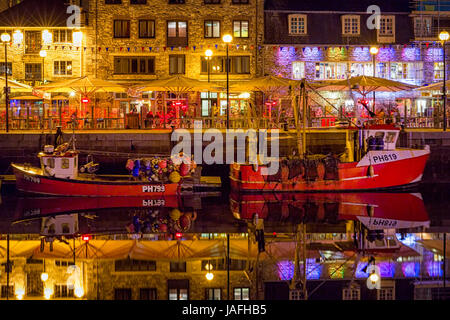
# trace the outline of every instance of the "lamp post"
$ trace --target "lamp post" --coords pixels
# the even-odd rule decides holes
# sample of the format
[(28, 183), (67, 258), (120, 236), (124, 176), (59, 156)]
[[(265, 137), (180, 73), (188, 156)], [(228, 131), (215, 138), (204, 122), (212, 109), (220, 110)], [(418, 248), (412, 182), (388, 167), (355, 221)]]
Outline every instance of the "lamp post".
[[(210, 64), (211, 58), (213, 54), (212, 50), (209, 49), (205, 51), (205, 58), (207, 62), (207, 69), (208, 79), (208, 83), (210, 83)], [(209, 110), (213, 115), (213, 110), (211, 110), (211, 109), (210, 90), (208, 90), (208, 106)]]
[(8, 77), (8, 72), (7, 67), (8, 63), (7, 56), (7, 43), (9, 43), (11, 39), (10, 35), (9, 34), (5, 32), (5, 33), (1, 34), (1, 40), (4, 44), (5, 52), (5, 68), (4, 66), (5, 74), (5, 89), (4, 87), (5, 93), (5, 101), (6, 115), (5, 119), (6, 123), (6, 132), (10, 131), (9, 130), (9, 112), (8, 108), (9, 104), (9, 98)]
[(231, 35), (227, 34), (223, 36), (222, 40), (225, 42), (226, 46), (226, 62), (225, 67), (226, 65), (227, 81), (227, 129), (229, 129), (229, 115), (230, 111), (229, 102), (229, 64), (229, 43), (231, 43), (233, 39), (233, 38)]
[[(376, 71), (376, 55), (377, 55), (379, 51), (377, 47), (374, 46), (370, 48), (370, 52), (372, 56), (373, 73), (373, 77), (375, 77)], [(373, 92), (373, 111), (375, 114), (375, 89)]]
[(450, 37), (450, 35), (447, 31), (443, 31), (439, 34), (439, 38), (442, 42), (443, 50), (443, 103), (443, 131), (446, 131), (447, 126), (446, 105), (447, 101), (446, 90), (446, 52), (445, 48), (446, 44), (446, 41), (448, 41)]
[(41, 50), (39, 53), (40, 57), (42, 57), (42, 80), (44, 84), (45, 82), (45, 77), (44, 68), (45, 62), (45, 58), (47, 55), (47, 54), (46, 50)]

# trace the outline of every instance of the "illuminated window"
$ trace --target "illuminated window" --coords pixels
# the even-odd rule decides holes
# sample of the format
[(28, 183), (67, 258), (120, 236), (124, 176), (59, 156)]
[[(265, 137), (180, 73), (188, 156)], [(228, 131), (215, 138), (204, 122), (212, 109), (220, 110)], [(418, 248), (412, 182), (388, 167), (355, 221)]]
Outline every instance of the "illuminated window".
[(442, 81), (444, 76), (444, 63), (442, 62), (435, 62), (434, 65), (434, 72), (433, 79), (436, 81)]
[(54, 75), (72, 75), (72, 61), (54, 61)]
[(250, 288), (246, 287), (243, 287), (239, 288), (234, 288), (234, 300), (250, 300), (250, 296), (249, 294)]
[(207, 287), (205, 296), (206, 300), (221, 300), (221, 288), (208, 288)]
[(390, 76), (392, 80), (399, 80), (397, 81), (408, 80), (415, 81), (423, 79), (423, 63), (421, 62), (408, 63), (398, 62), (390, 62)]
[(371, 63), (352, 63), (351, 66), (351, 75), (354, 76), (364, 76), (362, 75), (369, 76), (373, 76), (373, 64)]
[(167, 45), (170, 46), (187, 46), (188, 42), (187, 29), (187, 22), (185, 21), (168, 21), (167, 24)]
[(322, 63), (316, 63), (315, 70), (316, 70), (315, 77), (316, 80), (325, 80), (342, 79), (346, 79), (347, 69), (347, 65), (348, 64), (344, 63), (320, 62)]
[(73, 30), (60, 29), (54, 29), (53, 31), (52, 29), (53, 37), (53, 43), (71, 43), (72, 41)]
[(288, 16), (289, 22), (289, 34), (292, 35), (303, 35), (307, 34), (307, 16), (305, 15), (301, 15), (297, 14), (295, 15), (290, 15)]
[(360, 288), (344, 288), (343, 291), (343, 300), (359, 300), (361, 299), (360, 294), (361, 293)]
[(69, 159), (62, 159), (61, 166), (62, 169), (68, 169), (69, 167)]
[(293, 72), (293, 78), (296, 79), (301, 79), (305, 78), (305, 63), (303, 62), (293, 62), (292, 66)]
[[(229, 56), (230, 66), (230, 74), (250, 74), (250, 56)], [(226, 60), (226, 56), (215, 56), (209, 61), (210, 73), (213, 74), (222, 74), (226, 73), (226, 66), (225, 68)], [(206, 74), (208, 71), (208, 62), (205, 57), (201, 57), (201, 73)]]
[(233, 34), (235, 38), (248, 38), (249, 36), (249, 21), (245, 20), (235, 20), (237, 21), (233, 21)]
[(342, 34), (345, 35), (359, 35), (360, 33), (360, 16), (356, 15), (346, 15), (342, 16)]
[(114, 38), (130, 38), (130, 20), (114, 20), (114, 26), (113, 24), (114, 30)]
[(189, 280), (188, 280), (182, 279), (184, 280), (168, 280), (168, 299), (171, 300), (188, 300), (189, 298)]
[(204, 23), (204, 37), (207, 38), (220, 38), (220, 21), (205, 20)]

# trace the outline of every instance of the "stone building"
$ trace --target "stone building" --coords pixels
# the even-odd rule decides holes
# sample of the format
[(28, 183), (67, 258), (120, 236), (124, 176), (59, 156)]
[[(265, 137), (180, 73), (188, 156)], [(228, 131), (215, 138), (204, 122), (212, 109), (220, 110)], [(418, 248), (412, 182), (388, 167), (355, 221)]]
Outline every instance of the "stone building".
[[(266, 1), (265, 10), (265, 31), (264, 68), (265, 72), (294, 79), (305, 79), (314, 81), (347, 79), (347, 74), (353, 76), (366, 75), (384, 78), (420, 86), (442, 80), (442, 48), (435, 33), (424, 41), (417, 37), (418, 25), (417, 18), (411, 18), (418, 14), (411, 11), (411, 0), (388, 1), (347, 1), (343, 3), (331, 3), (327, 1), (285, 1)], [(431, 103), (424, 105), (418, 93), (404, 93), (398, 94), (377, 93), (380, 108), (406, 110), (406, 116), (412, 118), (420, 116), (430, 116)], [(335, 105), (353, 109), (353, 101), (333, 93), (326, 95)], [(373, 10), (380, 10), (380, 29), (377, 28)], [(378, 49), (376, 55), (369, 52), (372, 46)], [(317, 112), (324, 116), (326, 112)], [(403, 118), (405, 113), (401, 111)]]

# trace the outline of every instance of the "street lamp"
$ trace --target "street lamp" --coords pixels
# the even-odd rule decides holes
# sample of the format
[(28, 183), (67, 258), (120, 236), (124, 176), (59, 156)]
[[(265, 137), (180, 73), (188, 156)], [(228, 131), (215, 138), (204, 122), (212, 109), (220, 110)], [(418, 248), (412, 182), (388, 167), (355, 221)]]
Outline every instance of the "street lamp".
[(439, 34), (439, 38), (442, 42), (443, 50), (443, 70), (444, 68), (443, 75), (443, 131), (446, 131), (447, 126), (446, 107), (447, 100), (446, 93), (446, 52), (445, 48), (446, 44), (446, 41), (448, 41), (450, 37), (449, 33), (447, 31), (443, 31)]
[(45, 82), (45, 77), (44, 68), (45, 62), (45, 58), (47, 55), (47, 51), (45, 50), (41, 50), (39, 53), (40, 57), (44, 58), (42, 60), (42, 80), (44, 84)]
[[(377, 47), (373, 46), (372, 46), (369, 51), (372, 56), (373, 72), (373, 77), (377, 76), (376, 75), (376, 55), (378, 54), (379, 50)], [(375, 114), (375, 89), (373, 92), (373, 111)]]
[[(210, 83), (210, 64), (211, 58), (213, 54), (212, 50), (208, 49), (205, 52), (205, 58), (207, 62), (207, 69), (208, 79), (208, 83)], [(209, 89), (208, 92), (208, 107), (211, 113), (212, 115), (213, 113), (213, 111), (211, 109), (210, 91)]]
[(5, 100), (6, 116), (5, 121), (6, 119), (6, 132), (10, 131), (9, 130), (9, 112), (8, 108), (9, 104), (9, 98), (8, 77), (8, 72), (7, 67), (8, 63), (7, 56), (7, 43), (9, 43), (11, 39), (10, 35), (6, 32), (0, 35), (1, 40), (4, 44), (5, 52), (5, 69), (4, 67), (5, 73)]
[(227, 34), (223, 36), (222, 40), (225, 42), (226, 46), (226, 63), (227, 83), (227, 129), (229, 129), (229, 110), (230, 112), (229, 103), (229, 64), (229, 43), (231, 43), (233, 39), (233, 38), (231, 35)]

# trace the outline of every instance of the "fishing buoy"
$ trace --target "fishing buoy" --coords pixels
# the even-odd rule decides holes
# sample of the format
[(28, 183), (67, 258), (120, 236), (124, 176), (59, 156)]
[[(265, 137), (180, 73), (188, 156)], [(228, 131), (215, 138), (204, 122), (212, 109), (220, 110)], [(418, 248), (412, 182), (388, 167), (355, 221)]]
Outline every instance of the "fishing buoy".
[(180, 174), (178, 172), (174, 171), (169, 175), (169, 180), (173, 183), (178, 183), (181, 179)]
[(165, 160), (161, 160), (158, 164), (161, 169), (163, 169), (167, 167), (167, 162)]
[(187, 164), (183, 162), (180, 166), (180, 174), (181, 176), (185, 176), (189, 173), (190, 169), (190, 168), (189, 164)]
[(176, 220), (180, 219), (181, 213), (178, 209), (174, 209), (170, 212), (170, 216), (172, 220)]

